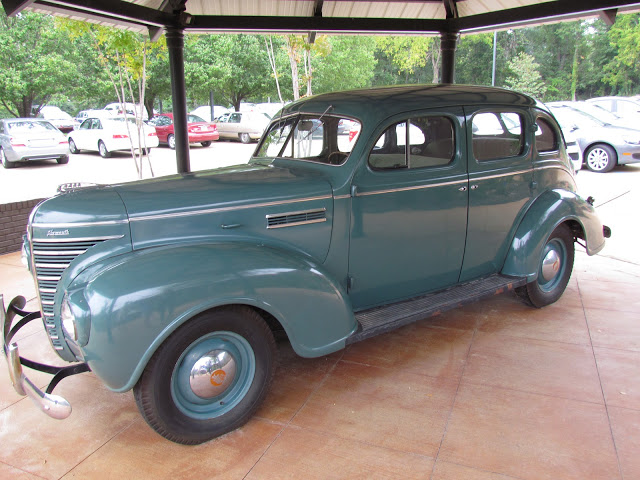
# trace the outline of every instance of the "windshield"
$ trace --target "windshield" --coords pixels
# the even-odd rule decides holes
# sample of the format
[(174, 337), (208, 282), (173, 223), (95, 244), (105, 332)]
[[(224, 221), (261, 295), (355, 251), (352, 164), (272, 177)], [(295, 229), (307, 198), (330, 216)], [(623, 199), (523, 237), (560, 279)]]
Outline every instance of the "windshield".
[(39, 121), (35, 121), (25, 120), (26, 121), (11, 122), (7, 123), (8, 130), (13, 134), (22, 133), (36, 133), (54, 130), (53, 131), (57, 130), (53, 125), (48, 122)]
[(603, 122), (588, 114), (568, 107), (552, 107), (551, 110), (558, 121), (563, 128), (573, 128), (573, 126), (577, 126), (579, 128), (588, 128), (601, 127), (605, 125)]
[(332, 115), (317, 115), (305, 114), (281, 119), (270, 126), (255, 154), (255, 158), (272, 158), (277, 157), (303, 160), (334, 165), (340, 165), (344, 163), (356, 142), (360, 129), (361, 124), (357, 121)]

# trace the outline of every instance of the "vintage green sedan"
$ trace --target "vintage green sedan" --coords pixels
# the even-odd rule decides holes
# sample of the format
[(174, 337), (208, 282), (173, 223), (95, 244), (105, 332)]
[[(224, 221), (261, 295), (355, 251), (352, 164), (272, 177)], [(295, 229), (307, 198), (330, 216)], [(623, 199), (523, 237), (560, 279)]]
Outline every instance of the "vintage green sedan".
[[(23, 252), (37, 285), (41, 312), (27, 313), (21, 296), (2, 309), (5, 352), (16, 391), (31, 396), (48, 415), (62, 419), (71, 413), (69, 402), (51, 392), (62, 377), (90, 369), (115, 393), (132, 390), (140, 410), (149, 425), (166, 438), (184, 444), (197, 444), (239, 427), (251, 417), (267, 393), (275, 369), (276, 349), (273, 333), (284, 334), (299, 355), (313, 358), (476, 299), (513, 289), (535, 308), (553, 303), (562, 295), (572, 271), (576, 241), (592, 256), (602, 249), (611, 231), (599, 221), (591, 204), (577, 194), (574, 175), (559, 125), (545, 107), (528, 96), (502, 89), (449, 85), (421, 85), (321, 94), (288, 105), (272, 120), (248, 164), (127, 184), (74, 189), (41, 203), (31, 215)], [(73, 365), (59, 370), (21, 359), (13, 335), (24, 322), (41, 314), (54, 350)], [(56, 374), (46, 393), (41, 391), (23, 374), (22, 365)], [(26, 319), (11, 329), (14, 320), (25, 315)]]

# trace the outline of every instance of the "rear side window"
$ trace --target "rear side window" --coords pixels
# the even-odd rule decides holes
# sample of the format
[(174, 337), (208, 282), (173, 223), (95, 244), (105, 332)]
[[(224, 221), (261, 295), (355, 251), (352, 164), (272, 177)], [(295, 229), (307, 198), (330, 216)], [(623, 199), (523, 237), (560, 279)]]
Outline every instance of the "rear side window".
[(404, 168), (413, 169), (443, 166), (449, 164), (454, 157), (455, 147), (454, 127), (452, 121), (446, 116), (425, 116), (423, 117), (415, 117), (393, 124), (383, 132), (372, 149), (369, 156), (369, 164), (371, 168), (378, 170), (384, 170)]
[(555, 130), (548, 121), (542, 118), (537, 118), (536, 120), (535, 141), (537, 152), (548, 152), (558, 150), (558, 137)]
[(521, 155), (524, 148), (524, 142), (523, 119), (521, 115), (515, 112), (481, 112), (474, 116), (472, 122), (472, 139), (474, 158), (479, 161), (487, 161), (497, 159), (502, 159)]

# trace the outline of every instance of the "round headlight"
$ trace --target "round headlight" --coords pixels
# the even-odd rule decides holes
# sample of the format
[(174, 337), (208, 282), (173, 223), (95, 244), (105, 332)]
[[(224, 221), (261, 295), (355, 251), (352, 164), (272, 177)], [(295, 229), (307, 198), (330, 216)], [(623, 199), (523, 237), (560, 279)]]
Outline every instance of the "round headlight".
[(71, 310), (67, 297), (66, 296), (63, 300), (61, 307), (61, 320), (63, 329), (67, 335), (75, 341), (78, 339), (77, 335), (77, 331), (75, 322), (75, 318)]

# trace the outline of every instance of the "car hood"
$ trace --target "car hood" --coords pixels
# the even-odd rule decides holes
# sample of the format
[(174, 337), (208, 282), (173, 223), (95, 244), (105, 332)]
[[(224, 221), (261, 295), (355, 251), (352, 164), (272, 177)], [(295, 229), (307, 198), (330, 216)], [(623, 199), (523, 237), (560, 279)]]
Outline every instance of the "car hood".
[(318, 258), (324, 258), (329, 246), (333, 208), (333, 195), (329, 182), (321, 176), (296, 172), (285, 168), (254, 164), (228, 167), (202, 172), (171, 176), (127, 184), (117, 185), (113, 187), (124, 203), (128, 214), (134, 250), (173, 243), (224, 241), (230, 237), (249, 242), (284, 244), (298, 248)]

